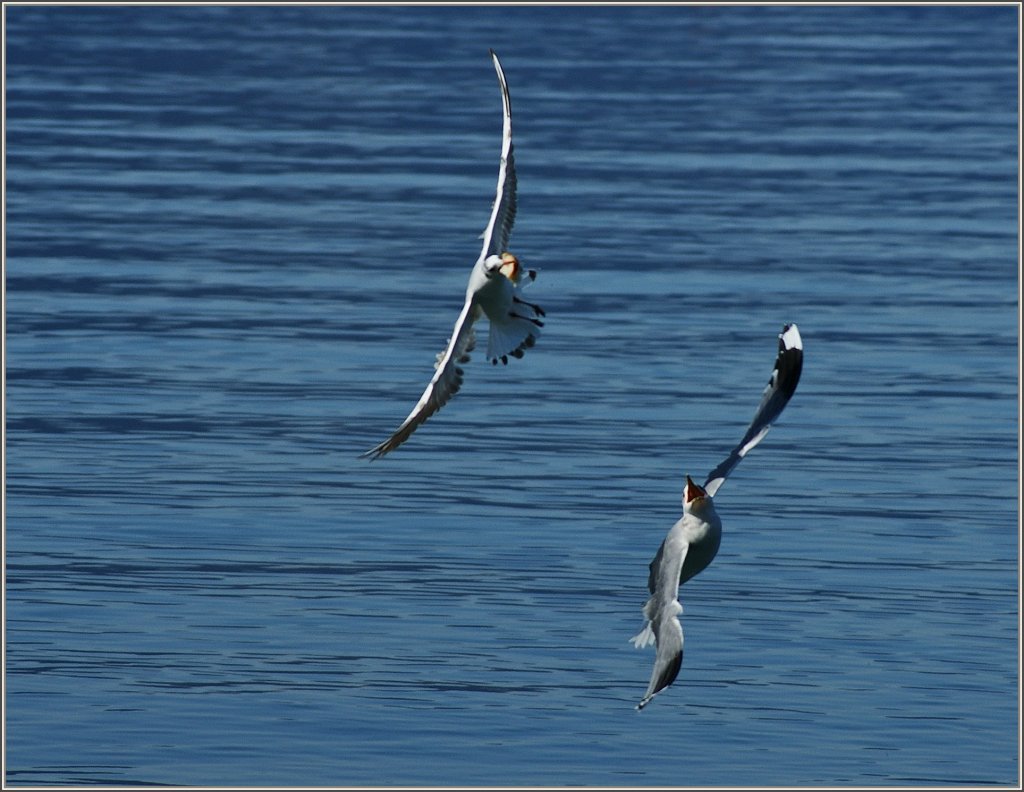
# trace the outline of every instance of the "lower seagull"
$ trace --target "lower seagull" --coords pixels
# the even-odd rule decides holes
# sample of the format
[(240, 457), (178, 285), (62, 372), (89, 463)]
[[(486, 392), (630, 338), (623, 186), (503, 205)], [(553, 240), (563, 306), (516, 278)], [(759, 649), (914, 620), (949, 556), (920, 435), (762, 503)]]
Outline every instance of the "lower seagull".
[(773, 370), (756, 414), (743, 438), (724, 461), (709, 474), (703, 486), (697, 484), (687, 475), (682, 499), (683, 515), (670, 530), (650, 565), (648, 585), (651, 596), (642, 608), (647, 624), (631, 639), (635, 647), (640, 648), (656, 643), (656, 659), (648, 687), (636, 709), (641, 710), (659, 693), (674, 682), (681, 667), (683, 655), (683, 631), (678, 617), (684, 611), (678, 600), (678, 587), (706, 568), (714, 558), (720, 546), (722, 525), (714, 504), (714, 496), (741, 459), (762, 441), (796, 390), (802, 370), (803, 356), (802, 340), (796, 324), (787, 324), (779, 336), (778, 351)]

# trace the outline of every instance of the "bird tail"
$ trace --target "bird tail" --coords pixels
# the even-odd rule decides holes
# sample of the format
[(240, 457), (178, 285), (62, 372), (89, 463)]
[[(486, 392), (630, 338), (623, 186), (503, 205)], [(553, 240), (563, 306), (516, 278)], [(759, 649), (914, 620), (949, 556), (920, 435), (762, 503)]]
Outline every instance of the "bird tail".
[(647, 621), (645, 627), (637, 634), (630, 639), (636, 648), (639, 649), (655, 644), (656, 640), (651, 621)]
[(498, 319), (490, 318), (490, 328), (488, 342), (487, 358), (493, 363), (501, 362), (507, 364), (509, 356), (521, 358), (526, 350), (534, 346), (544, 322), (537, 318), (538, 314), (525, 304), (514, 304), (508, 315)]

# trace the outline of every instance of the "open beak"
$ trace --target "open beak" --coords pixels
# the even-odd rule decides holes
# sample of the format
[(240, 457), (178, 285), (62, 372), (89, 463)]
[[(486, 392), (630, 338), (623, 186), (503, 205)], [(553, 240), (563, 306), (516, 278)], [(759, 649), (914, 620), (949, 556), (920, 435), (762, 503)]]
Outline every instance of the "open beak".
[(685, 492), (686, 498), (686, 502), (689, 503), (700, 497), (706, 497), (707, 494), (704, 488), (694, 483), (688, 474), (686, 480), (686, 488)]

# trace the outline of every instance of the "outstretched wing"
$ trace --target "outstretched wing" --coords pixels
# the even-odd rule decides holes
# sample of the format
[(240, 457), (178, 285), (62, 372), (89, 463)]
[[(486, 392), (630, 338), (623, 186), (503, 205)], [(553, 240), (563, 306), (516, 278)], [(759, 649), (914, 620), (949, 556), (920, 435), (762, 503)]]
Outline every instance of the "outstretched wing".
[(438, 357), (435, 373), (414, 408), (402, 424), (389, 438), (361, 456), (376, 459), (381, 457), (400, 446), (425, 421), (449, 401), (461, 387), (463, 380), (463, 371), (460, 364), (469, 361), (469, 353), (475, 345), (474, 324), (480, 314), (480, 310), (468, 296), (464, 306), (456, 323), (446, 348)]
[(503, 110), (503, 131), (501, 155), (495, 200), (489, 222), (482, 235), (484, 241), (481, 254), (481, 261), (491, 255), (499, 255), (508, 250), (508, 245), (516, 213), (516, 188), (517, 184), (514, 163), (512, 139), (510, 97), (504, 74), (495, 51), (489, 50), (497, 73), (502, 94)]
[(703, 488), (713, 497), (740, 460), (763, 440), (774, 422), (783, 411), (796, 389), (801, 375), (803, 359), (802, 341), (796, 324), (786, 324), (779, 336), (778, 352), (770, 378), (755, 416), (743, 438), (724, 461), (709, 474)]

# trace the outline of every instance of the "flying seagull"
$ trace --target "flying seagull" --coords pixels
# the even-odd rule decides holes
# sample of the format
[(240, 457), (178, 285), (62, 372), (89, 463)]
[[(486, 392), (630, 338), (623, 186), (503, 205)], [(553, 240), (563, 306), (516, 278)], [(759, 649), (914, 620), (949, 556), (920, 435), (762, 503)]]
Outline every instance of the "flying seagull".
[(537, 271), (523, 268), (517, 257), (507, 250), (516, 211), (516, 178), (512, 146), (510, 97), (505, 77), (497, 55), (490, 51), (501, 89), (503, 108), (503, 136), (496, 194), (489, 222), (482, 235), (482, 249), (469, 278), (463, 307), (444, 350), (437, 356), (434, 374), (419, 400), (406, 419), (389, 438), (361, 456), (377, 459), (399, 447), (425, 421), (449, 401), (461, 387), (464, 374), (461, 364), (468, 362), (476, 341), (474, 325), (484, 315), (489, 321), (487, 357), (495, 364), (499, 361), (506, 365), (509, 357), (521, 358), (526, 350), (534, 346), (539, 335), (545, 313), (541, 307), (524, 299), (522, 289), (536, 278)]
[(660, 692), (673, 683), (680, 669), (683, 656), (683, 632), (678, 617), (684, 611), (678, 600), (679, 586), (705, 569), (718, 552), (723, 527), (714, 506), (714, 496), (731, 472), (746, 455), (764, 439), (772, 425), (782, 412), (795, 391), (800, 378), (803, 360), (802, 341), (796, 324), (787, 324), (779, 335), (778, 352), (772, 373), (758, 409), (747, 431), (738, 445), (708, 476), (702, 487), (687, 476), (682, 498), (683, 515), (669, 532), (651, 563), (648, 584), (651, 595), (643, 607), (646, 623), (642, 631), (630, 639), (638, 649), (656, 643), (656, 659), (648, 687), (636, 709), (641, 710)]

